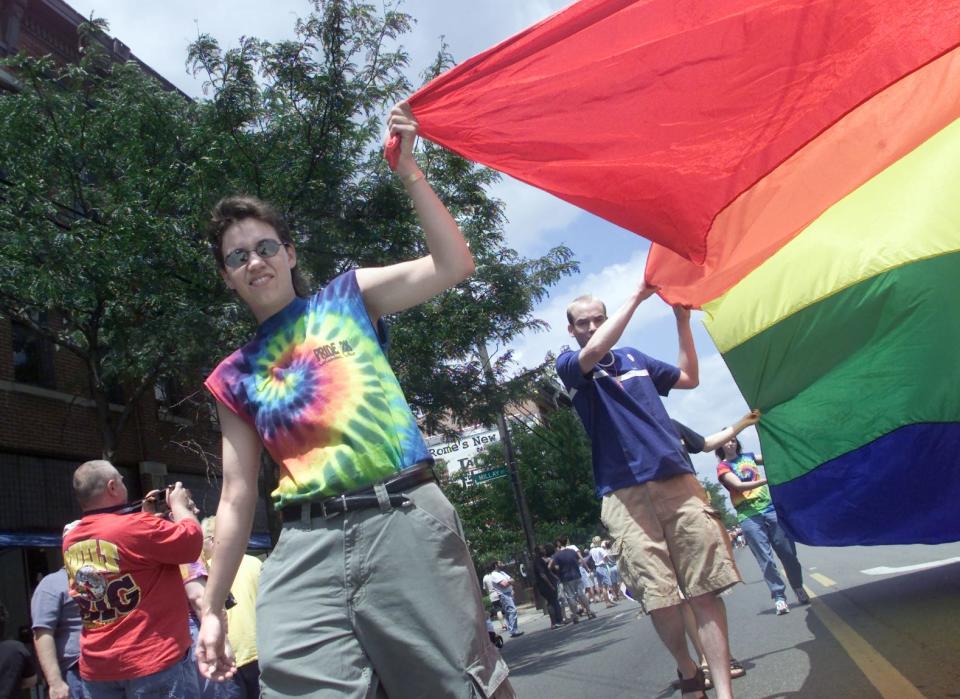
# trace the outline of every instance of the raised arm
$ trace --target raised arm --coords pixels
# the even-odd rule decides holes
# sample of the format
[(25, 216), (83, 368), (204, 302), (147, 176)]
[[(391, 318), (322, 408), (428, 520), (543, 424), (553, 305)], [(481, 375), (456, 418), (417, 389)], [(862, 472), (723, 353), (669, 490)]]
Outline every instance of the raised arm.
[(745, 415), (732, 425), (706, 437), (702, 451), (706, 453), (713, 452), (748, 427), (759, 422), (761, 415), (759, 410), (754, 409), (749, 413)]
[(679, 389), (689, 389), (697, 387), (699, 383), (699, 369), (697, 356), (690, 324), (690, 308), (679, 305), (674, 305), (674, 313), (676, 318), (679, 346), (678, 368), (680, 369), (680, 375), (673, 387)]
[(392, 109), (388, 120), (389, 134), (399, 134), (401, 139), (401, 152), (396, 171), (412, 201), (420, 224), (423, 229), (429, 254), (421, 258), (383, 267), (358, 269), (356, 277), (369, 315), (374, 322), (383, 315), (400, 311), (423, 302), (442, 291), (454, 286), (472, 274), (475, 268), (471, 253), (454, 219), (435, 193), (420, 170), (413, 155), (413, 148), (418, 126), (407, 103), (401, 103)]
[(622, 335), (626, 327), (639, 305), (657, 291), (658, 287), (649, 286), (644, 281), (615, 312), (602, 322), (579, 353), (579, 360), (580, 368), (583, 374), (588, 374), (616, 343)]
[(223, 452), (223, 486), (217, 511), (214, 544), (211, 557), (215, 562), (210, 571), (201, 604), (201, 627), (198, 637), (196, 654), (201, 673), (206, 677), (221, 681), (230, 677), (236, 670), (225, 644), (226, 628), (225, 601), (245, 551), (251, 530), (257, 497), (257, 479), (261, 442), (254, 429), (226, 407), (218, 403)]

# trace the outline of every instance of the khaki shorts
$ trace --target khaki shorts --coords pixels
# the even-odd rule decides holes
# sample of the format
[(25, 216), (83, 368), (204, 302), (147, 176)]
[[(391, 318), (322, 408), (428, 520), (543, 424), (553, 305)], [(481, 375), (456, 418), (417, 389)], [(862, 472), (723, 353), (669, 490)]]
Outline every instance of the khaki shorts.
[(742, 580), (732, 556), (729, 539), (719, 513), (711, 507), (703, 487), (691, 473), (620, 489), (603, 497), (601, 519), (613, 538), (621, 578), (647, 612), (676, 605), (681, 602), (680, 590), (688, 597), (721, 592)]

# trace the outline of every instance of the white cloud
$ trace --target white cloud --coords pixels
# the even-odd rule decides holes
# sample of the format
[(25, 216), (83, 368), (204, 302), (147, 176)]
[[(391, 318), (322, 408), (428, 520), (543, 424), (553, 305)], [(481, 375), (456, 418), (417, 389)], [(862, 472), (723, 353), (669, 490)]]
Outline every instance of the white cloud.
[(543, 242), (546, 234), (567, 228), (579, 217), (584, 215), (584, 211), (544, 191), (505, 175), (491, 189), (491, 194), (504, 202), (507, 219), (505, 233), (508, 244), (522, 254), (528, 255), (537, 254), (544, 246)]

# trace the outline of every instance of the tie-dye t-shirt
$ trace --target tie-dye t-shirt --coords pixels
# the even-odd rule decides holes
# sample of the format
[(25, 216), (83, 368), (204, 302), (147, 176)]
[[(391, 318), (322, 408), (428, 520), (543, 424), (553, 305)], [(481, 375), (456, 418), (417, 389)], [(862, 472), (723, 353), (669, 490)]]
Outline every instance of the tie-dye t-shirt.
[(734, 460), (722, 461), (717, 465), (717, 474), (720, 481), (728, 491), (737, 513), (738, 522), (768, 511), (772, 506), (772, 502), (768, 486), (764, 485), (750, 490), (742, 491), (737, 491), (727, 487), (722, 478), (725, 473), (732, 473), (743, 482), (757, 481), (761, 478), (754, 454), (747, 452), (742, 454)]
[(340, 275), (311, 298), (298, 298), (261, 324), (255, 338), (221, 362), (204, 384), (218, 400), (255, 428), (270, 455), (281, 467), (279, 486), (272, 496), (278, 508), (364, 488), (430, 457), (414, 417), (384, 353), (379, 336), (369, 318), (353, 271)]

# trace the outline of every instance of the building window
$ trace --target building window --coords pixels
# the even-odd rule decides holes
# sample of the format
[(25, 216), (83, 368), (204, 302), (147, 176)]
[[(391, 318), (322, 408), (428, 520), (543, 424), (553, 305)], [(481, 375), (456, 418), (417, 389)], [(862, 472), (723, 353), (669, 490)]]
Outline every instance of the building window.
[(161, 413), (171, 416), (188, 418), (189, 409), (188, 402), (184, 397), (178, 381), (174, 378), (170, 377), (162, 377), (155, 383), (154, 390), (154, 394), (157, 405)]
[(26, 325), (16, 321), (11, 321), (14, 376), (15, 382), (30, 384), (50, 388), (55, 386), (53, 367), (53, 356), (51, 343)]
[(122, 406), (126, 404), (126, 393), (122, 385), (115, 380), (107, 381), (106, 388), (106, 393), (109, 403)]

